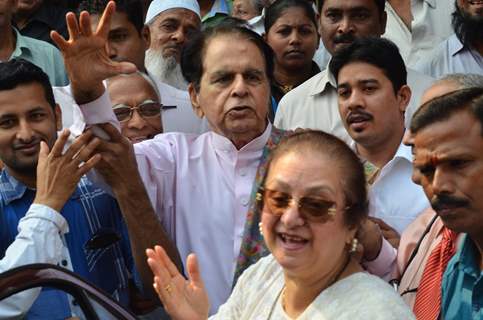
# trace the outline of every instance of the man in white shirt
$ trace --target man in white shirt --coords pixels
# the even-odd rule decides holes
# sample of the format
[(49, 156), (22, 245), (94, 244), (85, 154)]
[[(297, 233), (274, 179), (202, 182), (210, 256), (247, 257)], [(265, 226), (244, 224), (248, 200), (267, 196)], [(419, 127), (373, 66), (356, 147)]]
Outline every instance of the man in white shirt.
[(356, 40), (353, 44), (341, 50), (333, 57), (329, 67), (337, 80), (338, 90), (339, 109), (344, 125), (354, 142), (353, 147), (364, 162), (367, 178), (369, 184), (370, 216), (380, 218), (400, 234), (423, 210), (429, 207), (429, 203), (421, 187), (412, 182), (412, 157), (410, 148), (401, 143), (405, 131), (404, 122), (404, 113), (412, 93), (407, 85), (405, 64), (396, 46), (390, 40), (370, 38)]
[(387, 25), (383, 37), (384, 37), (394, 42), (398, 47), (402, 56), (408, 67), (414, 68), (417, 62), (453, 33), (451, 25), (451, 14), (454, 10), (454, 0), (386, 0)]
[(201, 19), (199, 3), (195, 0), (153, 0), (150, 5), (146, 15), (145, 24), (148, 26), (151, 33), (151, 42), (146, 53), (146, 64), (148, 71), (155, 76), (157, 80), (170, 85), (178, 89), (187, 90), (188, 84), (182, 74), (180, 64), (182, 50), (188, 40), (201, 29)]
[[(122, 0), (117, 2), (116, 11), (112, 18), (108, 36), (108, 57), (114, 61), (126, 61), (135, 64), (139, 72), (147, 72), (144, 63), (146, 50), (149, 46), (150, 40), (150, 29), (143, 24), (143, 12), (141, 2)], [(192, 110), (190, 99), (187, 91), (177, 89), (156, 79), (157, 78), (148, 72), (149, 77), (156, 83), (162, 104), (171, 107), (162, 109), (163, 127), (165, 133), (174, 131), (190, 133), (200, 133), (208, 131), (207, 122), (197, 117)], [(85, 123), (81, 113), (72, 96), (70, 86), (64, 87), (54, 87), (55, 100), (61, 105), (63, 127), (69, 127), (74, 135), (80, 134), (85, 129)], [(86, 0), (81, 3), (80, 9), (85, 10), (91, 14), (91, 24), (95, 31), (107, 0), (100, 6), (98, 1)]]
[[(327, 68), (321, 72), (285, 95), (280, 102), (275, 117), (274, 125), (279, 128), (287, 130), (301, 128), (318, 129), (335, 135), (350, 144), (351, 139), (343, 125), (338, 111), (335, 79)], [(352, 42), (357, 38), (371, 36), (380, 37), (384, 32), (386, 24), (386, 14), (384, 10), (384, 1), (378, 0), (326, 0), (321, 2), (321, 36), (325, 47), (331, 55), (341, 48)], [(406, 111), (406, 124), (408, 124), (412, 114), (417, 108), (420, 97), (425, 89), (430, 86), (433, 80), (427, 76), (408, 70), (408, 84), (413, 92), (409, 106)]]
[(439, 78), (447, 74), (460, 73), (468, 73), (483, 74), (483, 9), (481, 3), (464, 0), (457, 0), (452, 22), (455, 34), (447, 39), (421, 59), (415, 67), (419, 71), (436, 78)]

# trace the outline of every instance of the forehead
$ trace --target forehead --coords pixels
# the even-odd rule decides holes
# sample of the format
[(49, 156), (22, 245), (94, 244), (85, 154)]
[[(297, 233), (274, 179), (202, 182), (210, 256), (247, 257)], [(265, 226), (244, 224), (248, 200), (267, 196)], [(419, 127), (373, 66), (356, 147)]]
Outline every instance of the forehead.
[(338, 81), (339, 85), (343, 84), (347, 84), (354, 85), (367, 81), (372, 81), (383, 82), (390, 81), (382, 69), (369, 63), (363, 62), (350, 62), (340, 69), (338, 76)]
[(331, 10), (338, 10), (347, 11), (363, 9), (371, 10), (378, 10), (375, 0), (325, 0), (322, 6), (322, 11)]
[(238, 8), (245, 7), (252, 7), (252, 1), (250, 0), (234, 0), (233, 2), (233, 6), (236, 7), (240, 7)]
[(441, 81), (433, 85), (428, 89), (425, 91), (421, 99), (421, 105), (437, 97), (439, 97), (446, 94), (459, 89), (459, 85), (455, 83), (452, 81)]
[(205, 51), (203, 55), (203, 66), (204, 72), (230, 71), (244, 71), (247, 69), (255, 69), (265, 73), (265, 59), (261, 51), (253, 42), (238, 35), (219, 35), (210, 39), (206, 45)]
[(414, 141), (414, 150), (416, 154), (416, 160), (423, 158), (429, 155), (440, 157), (447, 157), (458, 154), (465, 155), (477, 155), (481, 158), (483, 155), (483, 140), (481, 123), (471, 114), (467, 111), (459, 111), (452, 115), (449, 119), (437, 122), (426, 127), (413, 135)]
[(199, 17), (192, 11), (187, 9), (181, 8), (173, 8), (175, 9), (170, 9), (162, 12), (155, 18), (154, 23), (157, 24), (163, 23), (165, 21), (169, 20), (176, 21), (186, 26), (190, 26), (195, 28), (199, 28), (201, 22)]
[[(0, 115), (8, 113), (22, 114), (32, 108), (37, 108), (39, 107), (52, 110), (52, 106), (47, 102), (43, 88), (39, 83), (31, 83), (29, 84), (22, 84), (10, 90), (0, 90)], [(20, 100), (19, 97), (23, 97)]]
[(316, 188), (326, 189), (335, 195), (342, 187), (340, 181), (340, 172), (336, 164), (330, 157), (323, 156), (318, 152), (304, 148), (304, 153), (288, 152), (278, 157), (272, 162), (266, 182), (267, 186), (271, 184), (279, 184), (293, 190), (310, 190)]
[(276, 18), (275, 24), (298, 23), (308, 23), (312, 24), (312, 22), (303, 8), (299, 7), (288, 7), (290, 8), (285, 8), (280, 14), (277, 19)]
[(108, 88), (109, 94), (113, 103), (127, 103), (131, 101), (135, 101), (140, 100), (138, 103), (143, 101), (147, 99), (151, 99), (158, 100), (157, 94), (155, 90), (149, 82), (141, 76), (137, 74), (132, 75), (123, 75), (117, 76), (113, 78), (108, 81)]

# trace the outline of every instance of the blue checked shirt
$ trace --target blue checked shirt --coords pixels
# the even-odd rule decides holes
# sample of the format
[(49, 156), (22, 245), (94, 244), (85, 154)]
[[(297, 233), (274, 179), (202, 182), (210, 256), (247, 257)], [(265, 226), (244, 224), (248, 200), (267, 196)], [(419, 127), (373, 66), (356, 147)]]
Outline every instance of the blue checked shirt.
[[(103, 289), (125, 306), (129, 304), (128, 285), (129, 278), (135, 274), (134, 263), (129, 242), (127, 230), (116, 200), (100, 189), (93, 186), (86, 178), (82, 178), (73, 194), (62, 209), (61, 213), (68, 223), (69, 231), (63, 238), (66, 249), (64, 256), (58, 264), (75, 272), (88, 281)], [(32, 203), (35, 196), (35, 191), (30, 189), (3, 170), (0, 176), (0, 256), (4, 257), (6, 249), (16, 239), (18, 222), (26, 213)], [(73, 316), (83, 317), (75, 303), (71, 297), (60, 291), (49, 288), (43, 288), (40, 294), (28, 312), (26, 319), (63, 319)], [(99, 249), (85, 249), (85, 243), (101, 228), (108, 228), (115, 231), (122, 239), (107, 247)], [(50, 245), (47, 238), (44, 245)]]

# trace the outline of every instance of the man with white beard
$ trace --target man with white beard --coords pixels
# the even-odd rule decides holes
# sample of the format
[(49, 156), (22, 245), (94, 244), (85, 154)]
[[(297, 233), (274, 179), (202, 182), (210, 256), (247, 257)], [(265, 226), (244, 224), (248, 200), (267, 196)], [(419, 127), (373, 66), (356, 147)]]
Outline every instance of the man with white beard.
[(145, 24), (149, 26), (151, 37), (150, 48), (146, 51), (145, 64), (149, 72), (153, 75), (160, 81), (182, 90), (187, 90), (188, 84), (183, 77), (181, 70), (180, 63), (181, 51), (186, 42), (190, 37), (201, 29), (200, 7), (196, 0), (154, 0), (150, 5), (146, 17)]

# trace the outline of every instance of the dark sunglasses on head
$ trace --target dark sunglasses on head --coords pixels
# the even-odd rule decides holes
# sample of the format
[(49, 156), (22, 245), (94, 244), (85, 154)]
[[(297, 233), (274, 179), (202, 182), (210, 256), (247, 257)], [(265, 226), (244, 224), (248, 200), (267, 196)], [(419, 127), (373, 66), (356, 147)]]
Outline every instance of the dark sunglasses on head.
[(300, 213), (305, 219), (313, 221), (323, 221), (336, 214), (336, 205), (333, 201), (329, 201), (321, 198), (313, 197), (303, 197), (299, 199), (294, 199), (291, 194), (275, 190), (264, 188), (260, 188), (258, 193), (256, 195), (256, 199), (261, 205), (266, 206), (267, 212), (281, 217), (287, 209), (294, 203), (297, 205)]
[(141, 117), (146, 118), (152, 117), (159, 116), (162, 108), (162, 104), (152, 100), (145, 100), (140, 104), (134, 107), (124, 104), (117, 104), (113, 106), (113, 110), (118, 120), (121, 122), (130, 120), (135, 109)]

